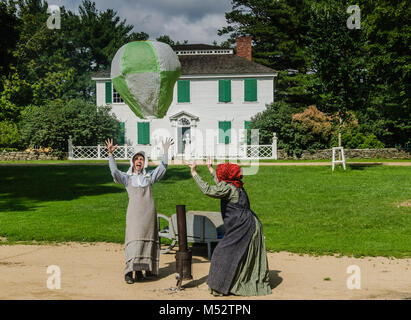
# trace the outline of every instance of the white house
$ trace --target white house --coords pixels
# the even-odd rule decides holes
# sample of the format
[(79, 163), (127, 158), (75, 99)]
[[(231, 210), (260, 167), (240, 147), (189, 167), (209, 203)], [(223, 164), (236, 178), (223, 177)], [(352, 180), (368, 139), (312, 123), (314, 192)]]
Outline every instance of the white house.
[(264, 110), (266, 105), (273, 102), (274, 92), (274, 79), (277, 75), (277, 71), (251, 61), (251, 37), (242, 37), (237, 39), (237, 54), (233, 54), (233, 49), (229, 49), (201, 44), (172, 46), (178, 56), (182, 67), (182, 73), (174, 88), (173, 101), (165, 117), (161, 119), (139, 119), (122, 100), (111, 84), (110, 70), (99, 72), (93, 75), (92, 80), (96, 80), (96, 97), (98, 106), (111, 104), (113, 112), (122, 123), (123, 137), (115, 143), (136, 146), (141, 149), (151, 152), (152, 157), (156, 157), (156, 152), (160, 151), (160, 137), (170, 136), (174, 138), (175, 144), (174, 148), (171, 152), (172, 156), (176, 156), (189, 153), (193, 156), (202, 157), (205, 153), (213, 155), (224, 153), (234, 155), (238, 153), (238, 145), (246, 143), (244, 133), (252, 116)]

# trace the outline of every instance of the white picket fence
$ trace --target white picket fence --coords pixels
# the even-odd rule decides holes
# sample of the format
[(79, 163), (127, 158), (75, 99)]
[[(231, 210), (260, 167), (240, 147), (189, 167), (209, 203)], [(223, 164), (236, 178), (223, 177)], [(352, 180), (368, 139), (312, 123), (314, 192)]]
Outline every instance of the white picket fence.
[[(236, 147), (232, 145), (217, 145), (215, 151), (211, 155), (216, 159), (240, 159), (244, 160), (277, 159), (277, 139), (274, 134), (273, 143), (270, 145), (251, 145), (241, 144)], [(73, 146), (71, 139), (69, 139), (68, 144), (69, 155), (68, 160), (101, 160), (108, 159), (108, 152), (105, 146), (101, 145), (93, 146)], [(131, 146), (125, 145), (119, 145), (114, 152), (114, 158), (121, 160), (129, 160), (136, 152), (143, 151), (153, 160), (158, 160), (162, 157), (160, 146), (144, 145)], [(169, 152), (170, 159), (174, 158), (197, 159), (205, 159), (206, 155), (188, 151), (190, 149), (186, 148), (186, 154), (177, 154), (175, 146), (171, 146)]]

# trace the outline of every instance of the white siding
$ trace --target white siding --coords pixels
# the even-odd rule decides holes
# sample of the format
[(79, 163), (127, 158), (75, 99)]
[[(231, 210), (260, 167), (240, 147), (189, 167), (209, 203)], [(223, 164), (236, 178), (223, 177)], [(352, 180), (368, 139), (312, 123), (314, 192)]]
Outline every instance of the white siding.
[[(252, 78), (257, 78), (257, 102), (244, 102), (244, 77), (235, 76), (231, 78), (231, 102), (227, 103), (222, 103), (218, 102), (218, 81), (221, 77), (209, 77), (199, 78), (199, 76), (191, 78), (184, 75), (184, 79), (190, 80), (190, 103), (177, 103), (177, 84), (174, 88), (174, 92), (173, 101), (166, 115), (163, 119), (156, 119), (150, 120), (150, 134), (152, 138), (154, 132), (159, 129), (164, 129), (169, 132), (171, 136), (175, 138), (176, 130), (171, 124), (169, 117), (178, 113), (184, 111), (198, 117), (197, 128), (202, 131), (204, 136), (207, 129), (218, 129), (218, 121), (232, 121), (231, 130), (244, 129), (244, 121), (248, 120), (257, 113), (265, 110), (265, 105), (273, 102), (274, 85), (274, 76), (255, 76)], [(137, 118), (127, 105), (123, 104), (112, 104), (112, 111), (121, 122), (125, 122), (126, 142), (129, 145), (137, 145), (137, 121), (148, 121)], [(105, 80), (96, 80), (96, 92), (97, 105), (105, 105)], [(226, 74), (223, 78), (230, 78)], [(150, 139), (150, 143), (154, 142)]]

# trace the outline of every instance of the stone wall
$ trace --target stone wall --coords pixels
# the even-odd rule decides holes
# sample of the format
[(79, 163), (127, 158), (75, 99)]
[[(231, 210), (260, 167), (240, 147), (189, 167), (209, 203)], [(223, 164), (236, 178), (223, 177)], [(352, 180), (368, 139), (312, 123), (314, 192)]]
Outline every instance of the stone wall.
[(10, 152), (2, 151), (4, 152), (0, 152), (0, 161), (18, 161), (39, 160), (59, 160), (58, 156), (55, 155), (51, 153), (41, 152), (36, 152), (16, 151)]
[[(382, 149), (344, 149), (344, 154), (346, 159), (363, 159), (372, 158), (395, 159), (411, 159), (411, 149), (384, 148)], [(322, 150), (318, 150), (311, 154), (309, 151), (303, 151), (303, 152), (300, 158), (289, 156), (282, 150), (279, 149), (277, 152), (278, 160), (290, 160), (294, 159), (305, 160), (311, 160), (332, 159), (332, 149)]]

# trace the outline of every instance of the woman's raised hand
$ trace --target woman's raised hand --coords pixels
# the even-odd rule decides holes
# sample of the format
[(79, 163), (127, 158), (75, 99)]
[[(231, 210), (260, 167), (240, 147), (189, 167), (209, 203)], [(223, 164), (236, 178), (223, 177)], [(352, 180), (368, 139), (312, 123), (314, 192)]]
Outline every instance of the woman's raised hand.
[(105, 140), (106, 146), (108, 150), (109, 155), (112, 155), (114, 151), (117, 147), (119, 145), (113, 145), (113, 139), (107, 138), (109, 139)]
[(164, 154), (168, 154), (169, 147), (174, 144), (174, 142), (172, 138), (166, 138), (165, 142), (162, 142), (164, 153)]
[(190, 167), (191, 173), (193, 176), (197, 174), (196, 169), (196, 164), (195, 160), (187, 165)]
[(206, 163), (208, 168), (211, 174), (213, 171), (213, 161), (211, 157), (209, 156), (207, 156), (207, 161)]

